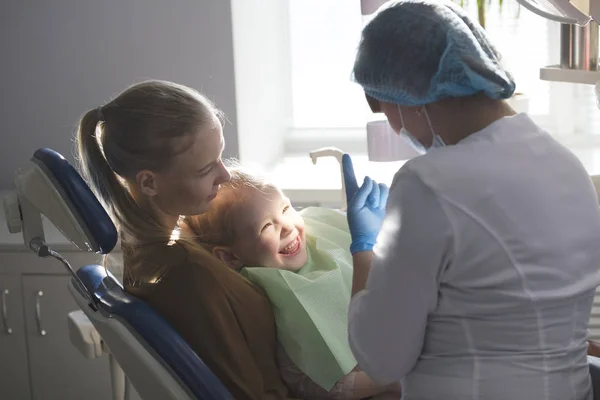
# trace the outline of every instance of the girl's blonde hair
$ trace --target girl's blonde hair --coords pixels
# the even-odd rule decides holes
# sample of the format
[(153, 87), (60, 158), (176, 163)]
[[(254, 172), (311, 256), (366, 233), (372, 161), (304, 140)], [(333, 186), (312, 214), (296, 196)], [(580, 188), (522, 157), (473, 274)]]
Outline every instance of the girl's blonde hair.
[(237, 238), (236, 233), (236, 225), (237, 217), (242, 210), (245, 198), (250, 195), (265, 194), (278, 188), (262, 176), (245, 170), (234, 160), (227, 160), (226, 165), (231, 175), (230, 181), (221, 185), (217, 198), (212, 201), (208, 210), (201, 215), (191, 216), (186, 219), (188, 225), (193, 232), (198, 242), (209, 251), (218, 246), (231, 246)]
[[(195, 133), (221, 117), (221, 112), (204, 96), (191, 88), (167, 81), (151, 80), (131, 86), (106, 105), (90, 110), (84, 114), (79, 123), (76, 135), (77, 151), (81, 173), (109, 213), (122, 235), (136, 243), (168, 242), (172, 229), (161, 225), (155, 216), (138, 206), (127, 187), (128, 182), (135, 182), (137, 173), (142, 170), (160, 171), (169, 167), (174, 157), (186, 151), (193, 142)], [(136, 276), (148, 271), (133, 271)]]

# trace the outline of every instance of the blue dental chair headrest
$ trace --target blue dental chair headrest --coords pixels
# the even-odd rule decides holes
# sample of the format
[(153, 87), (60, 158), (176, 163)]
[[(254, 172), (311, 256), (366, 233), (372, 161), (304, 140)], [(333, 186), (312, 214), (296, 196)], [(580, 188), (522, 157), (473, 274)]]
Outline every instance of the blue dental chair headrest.
[(58, 190), (71, 211), (83, 226), (95, 245), (94, 250), (102, 254), (107, 254), (114, 248), (118, 240), (118, 232), (107, 213), (81, 176), (65, 158), (54, 150), (43, 148), (35, 151), (32, 161), (42, 168)]
[[(118, 319), (135, 332), (147, 349), (151, 349), (150, 353), (176, 377), (196, 399), (226, 400), (233, 398), (224, 386), (173, 327), (144, 302), (126, 293), (118, 281), (101, 265), (89, 265), (79, 269), (76, 273), (81, 282), (93, 297), (96, 305), (104, 314)], [(118, 239), (117, 231), (112, 221), (98, 200), (76, 170), (57, 152), (46, 148), (36, 151), (32, 159), (44, 172), (51, 181), (85, 233), (94, 245), (92, 250), (107, 255), (115, 246)], [(110, 349), (112, 343), (107, 343)]]

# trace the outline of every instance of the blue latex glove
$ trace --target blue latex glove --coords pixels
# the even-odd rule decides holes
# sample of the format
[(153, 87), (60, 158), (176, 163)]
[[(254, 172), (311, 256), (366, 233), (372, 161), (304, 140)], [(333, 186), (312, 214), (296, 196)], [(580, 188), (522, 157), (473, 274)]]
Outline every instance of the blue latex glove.
[(365, 177), (363, 184), (360, 188), (357, 183), (351, 159), (348, 154), (344, 154), (342, 160), (342, 164), (346, 190), (347, 208), (347, 217), (352, 240), (350, 250), (352, 254), (359, 252), (372, 250), (376, 242), (385, 214), (385, 210), (389, 192), (387, 185), (383, 184), (378, 184), (369, 177)]

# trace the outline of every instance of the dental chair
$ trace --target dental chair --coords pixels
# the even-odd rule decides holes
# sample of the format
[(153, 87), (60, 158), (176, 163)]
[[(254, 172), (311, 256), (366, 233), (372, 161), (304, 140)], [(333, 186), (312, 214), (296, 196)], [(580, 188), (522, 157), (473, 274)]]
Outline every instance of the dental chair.
[(594, 396), (594, 400), (600, 400), (600, 358), (596, 357), (588, 356), (588, 360), (592, 384)]
[(28, 164), (17, 172), (15, 179), (16, 190), (5, 199), (5, 209), (10, 233), (23, 232), (24, 245), (42, 257), (52, 257), (61, 261), (73, 276), (68, 285), (69, 290), (108, 348), (111, 356), (115, 358), (129, 381), (143, 399), (156, 400), (178, 399), (219, 400), (232, 399), (231, 395), (224, 386), (169, 323), (142, 301), (126, 293), (113, 275), (100, 265), (88, 265), (74, 271), (66, 259), (46, 245), (41, 217), (45, 215), (68, 239), (84, 251), (107, 254), (115, 247), (118, 239), (116, 228), (102, 206), (78, 173), (61, 155), (50, 149), (39, 149)]

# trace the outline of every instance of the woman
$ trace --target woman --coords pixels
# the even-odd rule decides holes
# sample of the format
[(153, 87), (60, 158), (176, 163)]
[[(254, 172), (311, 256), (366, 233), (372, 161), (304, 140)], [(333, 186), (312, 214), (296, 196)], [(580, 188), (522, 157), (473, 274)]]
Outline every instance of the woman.
[(409, 140), (425, 154), (408, 161), (395, 176), (386, 207), (378, 186), (369, 179), (358, 189), (348, 157), (345, 161), (348, 196), (348, 218), (353, 240), (354, 286), (349, 318), (349, 338), (354, 355), (367, 374), (384, 384), (402, 379), (406, 399), (592, 399), (586, 352), (587, 328), (595, 290), (600, 282), (600, 209), (590, 177), (577, 158), (543, 131), (525, 114), (516, 114), (504, 100), (512, 95), (516, 86), (484, 32), (453, 2), (436, 0), (405, 0), (387, 3), (364, 29), (354, 68), (354, 78), (363, 88), (374, 112), (384, 112), (392, 128)]
[(127, 291), (144, 300), (170, 322), (237, 399), (287, 399), (289, 393), (281, 380), (275, 360), (276, 334), (272, 310), (267, 298), (246, 280), (211, 257), (195, 244), (181, 216), (203, 213), (217, 193), (220, 184), (229, 180), (229, 173), (220, 161), (224, 143), (219, 113), (206, 98), (189, 88), (168, 82), (148, 81), (131, 87), (107, 104), (87, 112), (81, 119), (77, 135), (78, 150), (82, 171), (92, 188), (102, 200), (120, 229), (124, 259), (124, 284)]

